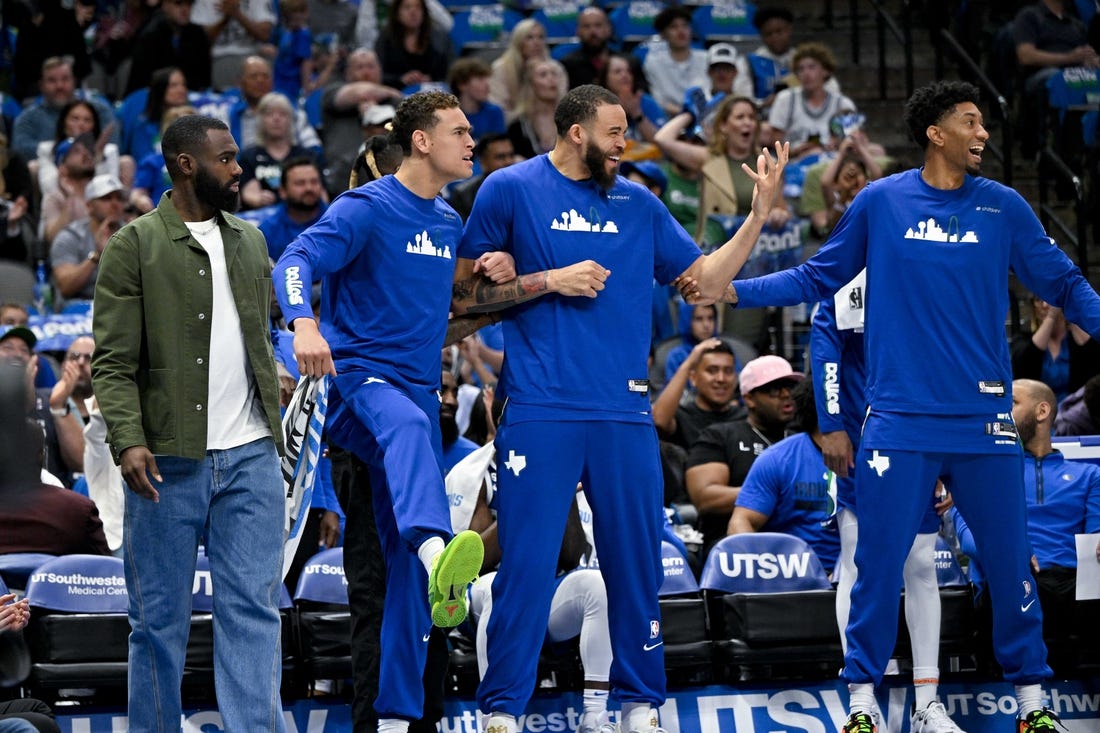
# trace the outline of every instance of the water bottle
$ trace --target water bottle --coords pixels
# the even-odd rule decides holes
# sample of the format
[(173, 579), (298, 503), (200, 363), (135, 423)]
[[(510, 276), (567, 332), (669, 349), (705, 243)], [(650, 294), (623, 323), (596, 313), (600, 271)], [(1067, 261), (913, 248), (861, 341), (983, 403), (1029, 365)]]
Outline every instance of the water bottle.
[(33, 293), (34, 301), (34, 307), (39, 315), (46, 315), (52, 311), (52, 303), (53, 295), (45, 260), (38, 260), (36, 266), (36, 280)]

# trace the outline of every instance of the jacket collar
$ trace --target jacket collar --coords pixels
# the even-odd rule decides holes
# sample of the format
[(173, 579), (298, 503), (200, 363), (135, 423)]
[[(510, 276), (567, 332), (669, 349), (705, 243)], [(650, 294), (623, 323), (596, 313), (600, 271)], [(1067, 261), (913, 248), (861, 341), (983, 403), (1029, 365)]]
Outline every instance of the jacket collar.
[[(163, 194), (157, 208), (158, 214), (164, 222), (172, 241), (191, 238), (190, 231), (182, 220), (175, 206), (171, 201), (172, 190), (168, 190)], [(219, 220), (219, 227), (226, 227), (239, 233), (243, 230), (240, 222), (233, 217), (226, 216), (226, 212), (218, 211), (215, 215)]]

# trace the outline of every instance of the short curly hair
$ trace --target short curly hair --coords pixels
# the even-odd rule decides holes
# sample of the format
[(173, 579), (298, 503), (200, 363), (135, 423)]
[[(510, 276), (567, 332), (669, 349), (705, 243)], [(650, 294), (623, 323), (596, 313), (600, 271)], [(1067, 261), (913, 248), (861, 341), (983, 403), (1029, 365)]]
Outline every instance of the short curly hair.
[(929, 142), (926, 132), (929, 126), (937, 124), (958, 104), (968, 102), (979, 104), (980, 93), (977, 87), (970, 83), (959, 81), (939, 81), (918, 88), (907, 101), (904, 111), (904, 120), (911, 138), (922, 150), (926, 150)]
[(391, 140), (400, 146), (405, 157), (412, 154), (412, 136), (416, 130), (429, 131), (440, 121), (435, 112), (442, 109), (459, 108), (459, 100), (453, 94), (435, 90), (416, 93), (406, 97), (396, 109), (392, 122)]
[(796, 69), (800, 61), (804, 58), (810, 58), (815, 60), (831, 75), (835, 73), (837, 64), (835, 56), (829, 47), (822, 43), (810, 41), (799, 45), (795, 50), (792, 59), (791, 68)]

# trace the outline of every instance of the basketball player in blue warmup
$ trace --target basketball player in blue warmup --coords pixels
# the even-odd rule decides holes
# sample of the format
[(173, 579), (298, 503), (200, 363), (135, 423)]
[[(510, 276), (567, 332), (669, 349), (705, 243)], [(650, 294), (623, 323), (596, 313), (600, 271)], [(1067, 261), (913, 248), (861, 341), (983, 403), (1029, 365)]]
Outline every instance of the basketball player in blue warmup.
[(1042, 707), (1042, 681), (1049, 678), (1039, 605), (1030, 570), (1022, 480), (1022, 453), (1011, 417), (1011, 366), (1002, 324), (1008, 308), (1008, 270), (1043, 299), (1064, 309), (1067, 319), (1100, 338), (1100, 299), (1078, 269), (1046, 234), (1026, 201), (1010, 188), (977, 176), (988, 133), (983, 126), (976, 87), (962, 82), (938, 82), (917, 90), (905, 106), (906, 125), (925, 155), (924, 166), (871, 183), (855, 199), (822, 249), (802, 266), (735, 284), (740, 307), (819, 302), (867, 268), (865, 347), (867, 363), (866, 401), (869, 407), (856, 460), (856, 496), (862, 529), (854, 558), (858, 575), (853, 591), (843, 678), (849, 682), (851, 715), (845, 733), (873, 733), (874, 686), (879, 683), (895, 642), (902, 568), (927, 507), (927, 489), (941, 476), (973, 531), (983, 566), (989, 568), (995, 653), (1007, 679), (1016, 685), (1020, 733), (1057, 730), (1055, 715)]
[[(866, 406), (864, 391), (866, 372), (863, 338), (866, 273), (862, 271), (831, 298), (821, 302), (813, 319), (810, 339), (814, 393), (821, 436), (822, 458), (835, 476), (837, 523), (840, 539), (836, 612), (842, 644), (847, 649), (845, 630), (848, 624), (852, 588), (857, 575), (854, 558), (858, 535), (858, 523), (854, 480), (849, 471), (854, 467), (852, 446), (857, 445)], [(941, 505), (937, 487), (929, 487), (929, 496), (920, 528), (904, 564), (905, 615), (912, 645), (915, 699), (909, 733), (962, 733), (937, 698), (939, 675), (939, 649), (941, 610), (935, 562), (935, 546), (940, 524), (938, 511), (948, 506), (945, 499)]]
[[(431, 625), (455, 626), (466, 617), (466, 589), (481, 567), (483, 549), (477, 533), (462, 533), (451, 540), (450, 521), (442, 475), (439, 420), (440, 352), (444, 341), (462, 222), (438, 194), (445, 184), (471, 175), (473, 143), (469, 124), (452, 95), (428, 91), (405, 99), (395, 113), (392, 136), (405, 155), (399, 171), (338, 196), (322, 218), (289, 246), (275, 267), (276, 292), (287, 321), (295, 331), (294, 350), (302, 375), (329, 375), (330, 388), (326, 430), (334, 442), (353, 452), (369, 466), (374, 509), (387, 569), (378, 698), (379, 732), (401, 732), (422, 715), (423, 691), (421, 680)], [(510, 259), (499, 256), (463, 265), (464, 271), (514, 280)], [(315, 324), (307, 295), (313, 280), (323, 278), (321, 332)]]
[[(626, 115), (616, 96), (601, 87), (586, 84), (570, 91), (555, 110), (557, 144), (550, 153), (493, 173), (478, 192), (459, 252), (468, 259), (502, 249), (514, 256), (523, 298), (558, 288), (560, 265), (585, 260), (594, 268), (587, 298), (542, 297), (511, 308), (503, 325), (508, 354), (501, 379), (509, 398), (496, 440), (499, 470), (499, 538), (504, 558), (493, 585), (494, 611), (488, 626), (488, 669), (478, 692), (480, 710), (487, 714), (486, 733), (513, 733), (533, 691), (539, 649), (545, 635), (558, 550), (577, 481), (582, 481), (595, 518), (594, 536), (608, 593), (614, 662), (609, 677), (621, 703), (623, 731), (657, 731), (657, 710), (666, 697), (657, 592), (661, 576), (661, 471), (646, 382), (652, 281), (667, 283), (683, 275), (706, 298), (719, 298), (751, 250), (778, 191), (788, 146), (777, 146), (777, 161), (768, 152), (759, 157), (756, 170), (744, 169), (756, 182), (752, 213), (731, 241), (706, 258), (651, 192), (616, 175), (625, 146)], [(498, 291), (513, 287), (480, 282), (475, 293), (456, 293), (457, 312), (499, 299)]]

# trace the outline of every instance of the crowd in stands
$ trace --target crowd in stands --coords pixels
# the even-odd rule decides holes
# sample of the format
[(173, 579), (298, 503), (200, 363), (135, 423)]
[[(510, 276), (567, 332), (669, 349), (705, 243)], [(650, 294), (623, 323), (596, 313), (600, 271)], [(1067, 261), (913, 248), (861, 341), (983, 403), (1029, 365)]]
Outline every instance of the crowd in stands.
[[(222, 118), (240, 148), (242, 216), (259, 226), (273, 261), (349, 187), (391, 172), (400, 158), (384, 137), (396, 103), (421, 89), (450, 88), (477, 137), (475, 176), (443, 191), (465, 221), (487, 176), (521, 160), (547, 153), (555, 144), (554, 110), (568, 89), (594, 82), (618, 95), (629, 123), (622, 173), (650, 188), (704, 251), (725, 241), (751, 210), (754, 181), (747, 173), (763, 145), (789, 139), (792, 159), (784, 195), (769, 212), (764, 235), (825, 238), (863, 187), (893, 171), (895, 164), (836, 80), (838, 63), (831, 49), (819, 42), (793, 44), (794, 16), (782, 3), (755, 9), (756, 41), (732, 43), (693, 36), (691, 8), (670, 6), (652, 18), (653, 37), (633, 47), (618, 42), (608, 12), (593, 5), (577, 12), (573, 50), (562, 54), (548, 46), (546, 28), (533, 18), (520, 20), (494, 59), (454, 45), (451, 13), (436, 0), (393, 0), (392, 4), (323, 0), (206, 0), (67, 4), (46, 0), (35, 13), (5, 15), (2, 33), (18, 29), (18, 44), (8, 66), (0, 144), (0, 190), (6, 222), (0, 257), (33, 273), (44, 264), (52, 299), (0, 305), (0, 357), (28, 370), (29, 429), (40, 441), (42, 480), (31, 506), (0, 509), (0, 552), (123, 554), (122, 478), (104, 443), (106, 431), (90, 385), (91, 337), (76, 337), (65, 351), (35, 356), (36, 336), (28, 327), (28, 309), (48, 302), (57, 313), (86, 311), (94, 294), (100, 258), (116, 230), (155, 207), (170, 183), (160, 147), (161, 133), (180, 115), (195, 113)], [(838, 563), (840, 537), (819, 447), (811, 378), (768, 349), (766, 310), (687, 305), (667, 289), (654, 287), (652, 418), (661, 439), (668, 511), (696, 517), (673, 528), (697, 568), (719, 541), (730, 534), (776, 530), (804, 537), (829, 572)], [(1050, 436), (1100, 434), (1100, 347), (1056, 308), (1034, 296), (1030, 304), (1030, 331), (1012, 339), (1012, 368), (1039, 439), (1031, 442), (1016, 419), (1030, 462), (1051, 454)], [(492, 444), (500, 408), (493, 395), (505, 351), (499, 325), (443, 350), (441, 423), (447, 469)], [(1100, 65), (1087, 28), (1061, 0), (1039, 0), (1022, 8), (1013, 33), (1027, 99), (1056, 67)], [(1043, 594), (1071, 576), (1073, 532), (1100, 531), (1100, 472), (1081, 469), (1082, 483), (1058, 510), (1062, 534), (1033, 538)], [(590, 603), (551, 619), (550, 639), (567, 638), (605, 609), (588, 569), (577, 594)], [(486, 457), (469, 493), (477, 512), (454, 527), (495, 533), (491, 496), (477, 495), (496, 466)], [(285, 407), (299, 375), (287, 332), (276, 311), (271, 328)], [(339, 544), (342, 506), (329, 493), (310, 520), (323, 545)], [(588, 638), (586, 693), (606, 688), (608, 651)], [(0, 632), (25, 625), (25, 608), (0, 595)], [(1028, 494), (1041, 533), (1049, 523), (1042, 495)], [(482, 592), (473, 602), (473, 617), (488, 617), (492, 599)], [(562, 572), (575, 570), (585, 554), (563, 549)], [(953, 527), (967, 549), (965, 523), (952, 511)], [(775, 268), (764, 252), (747, 267)], [(591, 509), (573, 512), (591, 525)]]

